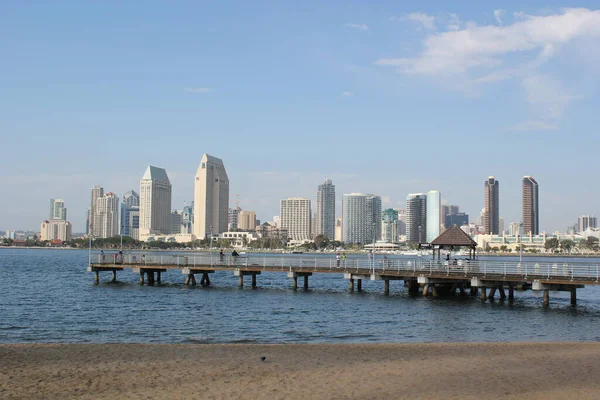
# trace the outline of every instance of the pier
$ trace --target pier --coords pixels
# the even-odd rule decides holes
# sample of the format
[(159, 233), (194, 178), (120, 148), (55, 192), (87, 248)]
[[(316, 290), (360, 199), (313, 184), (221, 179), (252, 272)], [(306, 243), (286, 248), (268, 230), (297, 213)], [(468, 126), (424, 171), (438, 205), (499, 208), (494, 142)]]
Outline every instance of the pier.
[(577, 289), (600, 284), (600, 263), (537, 262), (460, 260), (456, 262), (437, 260), (409, 259), (386, 259), (381, 257), (341, 260), (319, 256), (313, 257), (247, 255), (242, 257), (223, 256), (212, 254), (193, 255), (183, 254), (166, 255), (132, 254), (106, 256), (102, 254), (91, 254), (88, 271), (95, 273), (95, 284), (100, 283), (100, 273), (111, 273), (111, 280), (116, 281), (117, 273), (127, 269), (140, 276), (140, 284), (154, 285), (160, 283), (162, 273), (171, 270), (179, 270), (184, 277), (183, 284), (192, 286), (197, 284), (196, 276), (200, 276), (200, 285), (207, 286), (211, 285), (210, 275), (217, 271), (230, 271), (239, 278), (238, 285), (242, 289), (246, 275), (251, 277), (251, 287), (257, 287), (260, 274), (264, 272), (285, 273), (291, 280), (292, 290), (298, 290), (298, 278), (303, 278), (303, 290), (309, 289), (309, 278), (316, 274), (338, 274), (346, 280), (350, 291), (362, 291), (362, 281), (383, 281), (383, 293), (390, 294), (390, 281), (397, 280), (403, 281), (410, 294), (429, 296), (467, 295), (479, 296), (481, 300), (493, 301), (496, 297), (501, 300), (513, 300), (517, 290), (543, 291), (543, 305), (550, 305), (550, 291), (570, 291), (571, 304), (575, 306), (577, 299)]

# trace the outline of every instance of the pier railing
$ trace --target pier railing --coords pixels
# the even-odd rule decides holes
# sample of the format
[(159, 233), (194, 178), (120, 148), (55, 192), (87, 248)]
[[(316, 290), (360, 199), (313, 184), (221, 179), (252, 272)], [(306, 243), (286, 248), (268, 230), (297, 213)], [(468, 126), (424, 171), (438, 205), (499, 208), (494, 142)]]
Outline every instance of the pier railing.
[(273, 271), (290, 271), (299, 269), (329, 272), (371, 273), (382, 275), (388, 274), (392, 275), (411, 274), (443, 275), (458, 277), (501, 277), (527, 280), (533, 278), (557, 278), (574, 281), (600, 281), (600, 263), (550, 262), (490, 261), (469, 260), (447, 261), (414, 259), (358, 258), (342, 260), (320, 257), (280, 257), (253, 255), (246, 255), (235, 257), (228, 255), (221, 257), (217, 254), (188, 255), (120, 254), (96, 254), (91, 258), (92, 263), (109, 265), (120, 264), (129, 266), (152, 267), (168, 266), (185, 268), (194, 267), (214, 267), (221, 269), (256, 268)]

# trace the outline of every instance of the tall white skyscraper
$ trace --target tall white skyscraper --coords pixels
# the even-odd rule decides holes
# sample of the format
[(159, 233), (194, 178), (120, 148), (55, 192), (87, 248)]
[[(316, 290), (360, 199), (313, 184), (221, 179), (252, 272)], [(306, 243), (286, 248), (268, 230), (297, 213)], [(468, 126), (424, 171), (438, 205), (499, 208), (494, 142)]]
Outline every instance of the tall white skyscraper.
[(136, 211), (138, 216), (137, 224), (137, 228), (139, 228), (139, 197), (138, 193), (133, 190), (130, 190), (123, 195), (121, 206), (121, 217), (120, 221), (121, 233), (123, 236), (127, 236), (138, 239), (132, 234), (131, 230), (134, 226), (134, 220), (129, 215), (132, 211)]
[(110, 238), (119, 234), (119, 197), (113, 193), (110, 192), (97, 199), (95, 208), (94, 229), (95, 232), (94, 236), (100, 238)]
[(316, 227), (315, 225), (316, 235), (323, 235), (330, 240), (334, 240), (335, 236), (335, 185), (333, 185), (331, 180), (327, 179), (323, 184), (318, 186), (316, 210)]
[(380, 197), (371, 194), (355, 193), (343, 194), (342, 211), (342, 238), (345, 243), (360, 243), (365, 244), (372, 243), (381, 237), (382, 203)]
[(91, 191), (91, 200), (90, 207), (88, 215), (89, 229), (89, 233), (93, 235), (93, 236), (97, 236), (98, 232), (94, 229), (94, 224), (96, 217), (96, 207), (97, 199), (104, 196), (104, 188), (96, 184)]
[(195, 177), (194, 200), (194, 222), (193, 227), (194, 235), (199, 239), (204, 239), (211, 235), (215, 235), (228, 231), (229, 209), (229, 180), (222, 160), (204, 153)]
[(423, 193), (417, 193), (415, 194), (408, 194), (406, 202), (406, 240), (411, 243), (425, 243), (427, 236), (427, 194)]
[(171, 199), (172, 187), (165, 169), (153, 166), (148, 166), (140, 182), (140, 212), (139, 223), (140, 235), (157, 234), (170, 234)]
[(296, 197), (295, 198), (281, 199), (280, 218), (281, 229), (287, 229), (288, 233), (288, 238), (292, 240), (311, 240), (311, 202), (309, 199)]
[(65, 208), (65, 204), (63, 199), (50, 199), (50, 215), (49, 220), (62, 220), (67, 221), (67, 209)]
[(442, 216), (441, 193), (436, 190), (432, 190), (427, 193), (426, 222), (427, 227), (426, 234), (426, 242), (430, 243), (439, 236), (444, 225), (444, 219)]

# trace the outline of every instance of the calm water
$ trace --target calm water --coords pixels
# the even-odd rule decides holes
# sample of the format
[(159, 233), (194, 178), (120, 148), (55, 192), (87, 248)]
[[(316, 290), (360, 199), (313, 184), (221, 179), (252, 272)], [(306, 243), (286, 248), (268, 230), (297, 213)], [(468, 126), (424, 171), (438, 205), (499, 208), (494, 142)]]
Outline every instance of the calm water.
[(239, 343), (392, 342), (547, 341), (600, 341), (600, 288), (589, 286), (578, 291), (578, 307), (569, 306), (569, 293), (551, 292), (551, 306), (543, 309), (540, 292), (515, 292), (515, 302), (482, 302), (475, 298), (410, 298), (401, 282), (391, 281), (391, 296), (383, 296), (383, 282), (363, 281), (363, 293), (349, 293), (343, 275), (329, 274), (316, 275), (310, 278), (310, 290), (293, 292), (290, 281), (283, 273), (264, 273), (258, 277), (258, 288), (237, 289), (237, 278), (227, 271), (211, 274), (212, 287), (184, 287), (182, 273), (173, 271), (163, 275), (163, 285), (152, 287), (138, 285), (139, 276), (129, 271), (119, 272), (119, 283), (108, 283), (109, 274), (101, 275), (103, 282), (96, 287), (93, 283), (93, 274), (86, 272), (88, 253), (83, 251), (0, 249), (0, 343), (33, 342), (94, 343)]

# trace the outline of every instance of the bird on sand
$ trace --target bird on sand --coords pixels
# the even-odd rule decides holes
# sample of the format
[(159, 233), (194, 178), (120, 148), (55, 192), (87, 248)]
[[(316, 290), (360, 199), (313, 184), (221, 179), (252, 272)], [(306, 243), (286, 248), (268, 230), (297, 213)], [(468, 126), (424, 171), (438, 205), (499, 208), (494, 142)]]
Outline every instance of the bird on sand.
[(260, 359), (260, 360), (264, 362), (266, 359), (266, 357), (265, 356), (261, 356)]

